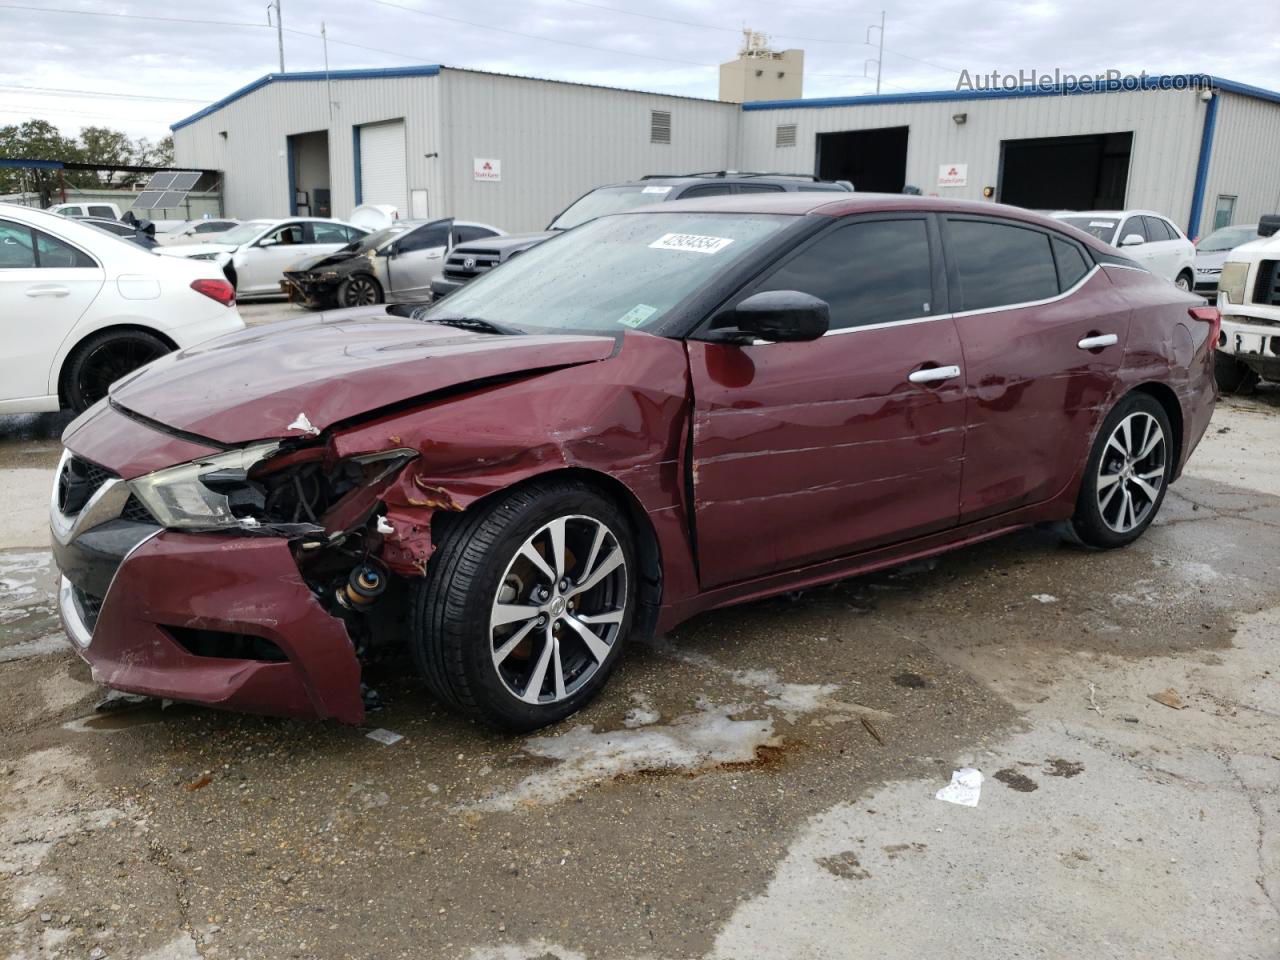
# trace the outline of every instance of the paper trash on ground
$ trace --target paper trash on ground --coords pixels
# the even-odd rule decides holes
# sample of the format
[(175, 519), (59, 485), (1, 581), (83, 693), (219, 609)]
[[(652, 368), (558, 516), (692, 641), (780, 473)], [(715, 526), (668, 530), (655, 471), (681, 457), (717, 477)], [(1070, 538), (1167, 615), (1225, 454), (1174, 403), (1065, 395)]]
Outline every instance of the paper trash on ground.
[(388, 746), (396, 743), (403, 739), (403, 735), (398, 734), (383, 728), (378, 728), (366, 733), (367, 737)]
[(953, 772), (951, 782), (935, 794), (937, 799), (957, 804), (973, 807), (978, 805), (983, 776), (981, 772), (974, 768), (966, 767)]

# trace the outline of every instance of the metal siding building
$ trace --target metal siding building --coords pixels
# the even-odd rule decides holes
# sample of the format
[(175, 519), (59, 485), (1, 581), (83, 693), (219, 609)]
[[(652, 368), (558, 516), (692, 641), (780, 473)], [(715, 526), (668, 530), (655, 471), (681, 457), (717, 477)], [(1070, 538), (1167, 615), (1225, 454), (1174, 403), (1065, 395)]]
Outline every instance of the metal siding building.
[[(1139, 207), (1165, 212), (1192, 234), (1212, 230), (1215, 208), (1223, 204), (1233, 222), (1253, 222), (1263, 213), (1280, 212), (1280, 167), (1260, 160), (1280, 151), (1280, 95), (1212, 77), (1214, 96), (1206, 100), (1197, 89), (1114, 89), (1066, 94), (1056, 90), (946, 92), (736, 104), (432, 66), (269, 75), (173, 126), (176, 163), (225, 170), (225, 209), (230, 216), (251, 217), (307, 212), (346, 217), (358, 202), (387, 202), (388, 197), (362, 195), (366, 186), (393, 194), (403, 216), (453, 216), (493, 223), (510, 231), (539, 229), (576, 197), (595, 186), (652, 174), (728, 169), (809, 173), (853, 180), (860, 189), (899, 190), (910, 184), (925, 193), (978, 200), (989, 187), (993, 199), (1042, 208)], [(379, 129), (362, 138), (361, 127), (392, 121), (403, 122), (403, 159), (380, 153), (361, 175), (361, 144), (399, 144), (399, 131)], [(500, 161), (501, 180), (478, 180), (473, 165), (483, 159)], [(964, 184), (939, 185), (940, 166), (966, 165)], [(1155, 84), (1192, 77), (1152, 78)], [(406, 181), (389, 190), (387, 177)]]

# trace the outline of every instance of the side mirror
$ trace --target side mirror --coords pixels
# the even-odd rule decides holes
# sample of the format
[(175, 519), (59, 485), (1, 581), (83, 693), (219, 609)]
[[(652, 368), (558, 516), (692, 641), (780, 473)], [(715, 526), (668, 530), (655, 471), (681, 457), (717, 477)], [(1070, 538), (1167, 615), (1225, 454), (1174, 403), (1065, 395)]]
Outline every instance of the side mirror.
[(1128, 246), (1139, 245), (1145, 243), (1145, 239), (1141, 234), (1132, 233), (1127, 235), (1121, 240), (1120, 245), (1121, 247)]
[(258, 242), (257, 246), (261, 248), (271, 247), (279, 244), (281, 240), (277, 237), (271, 237), (262, 239)]
[(728, 315), (721, 315), (723, 324), (707, 332), (705, 339), (715, 342), (745, 343), (758, 339), (774, 342), (800, 342), (816, 340), (826, 333), (830, 325), (829, 304), (816, 297), (796, 290), (782, 290), (757, 293), (740, 302)]

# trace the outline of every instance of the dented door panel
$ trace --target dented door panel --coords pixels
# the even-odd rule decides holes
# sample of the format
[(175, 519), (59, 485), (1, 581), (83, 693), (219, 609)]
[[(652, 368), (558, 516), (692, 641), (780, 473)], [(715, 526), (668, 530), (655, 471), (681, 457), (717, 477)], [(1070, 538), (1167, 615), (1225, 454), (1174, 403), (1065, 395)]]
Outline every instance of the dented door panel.
[(964, 388), (960, 378), (919, 385), (907, 379), (915, 369), (960, 363), (961, 348), (954, 324), (946, 317), (826, 335), (812, 343), (764, 344), (744, 347), (696, 342), (688, 344), (694, 399), (693, 484), (702, 585), (712, 587), (945, 529), (956, 523), (964, 442)]

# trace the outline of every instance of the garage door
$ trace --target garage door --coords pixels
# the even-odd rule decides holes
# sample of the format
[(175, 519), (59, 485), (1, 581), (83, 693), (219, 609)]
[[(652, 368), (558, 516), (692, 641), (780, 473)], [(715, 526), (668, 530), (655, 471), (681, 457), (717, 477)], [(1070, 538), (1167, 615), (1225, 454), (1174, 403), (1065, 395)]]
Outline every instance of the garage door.
[(403, 218), (408, 209), (405, 133), (403, 120), (360, 126), (360, 159), (361, 203), (393, 204)]

